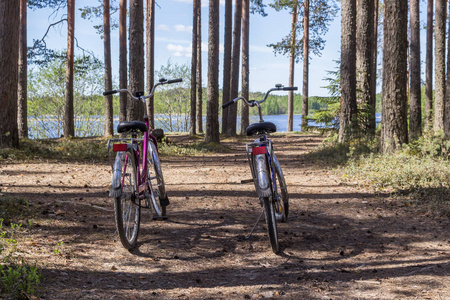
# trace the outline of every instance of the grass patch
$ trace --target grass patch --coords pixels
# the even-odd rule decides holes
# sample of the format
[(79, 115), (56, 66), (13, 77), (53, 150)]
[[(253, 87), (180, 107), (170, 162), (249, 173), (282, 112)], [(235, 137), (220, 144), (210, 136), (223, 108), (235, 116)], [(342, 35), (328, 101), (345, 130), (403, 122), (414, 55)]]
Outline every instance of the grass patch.
[(172, 156), (189, 156), (202, 155), (216, 153), (226, 153), (232, 150), (221, 144), (215, 143), (195, 142), (184, 144), (167, 143), (163, 143), (157, 144), (161, 155)]
[(338, 143), (338, 135), (335, 133), (331, 133), (328, 137), (324, 139), (323, 143), (315, 150), (307, 154), (306, 157), (323, 165), (334, 167), (345, 165), (348, 161), (371, 153), (378, 152), (379, 148), (379, 139), (376, 137), (371, 140), (363, 139), (355, 139), (347, 143)]
[(97, 137), (99, 138), (77, 138), (45, 139), (22, 139), (20, 142), (19, 149), (0, 149), (0, 160), (15, 160), (24, 161), (40, 159), (78, 161), (91, 160), (104, 160), (108, 157), (107, 150), (107, 138)]
[(379, 143), (378, 138), (371, 140), (354, 140), (348, 143), (338, 143), (336, 135), (331, 136), (316, 150), (308, 154), (311, 159), (333, 167), (341, 168), (345, 180), (355, 182), (363, 186), (371, 187), (378, 191), (389, 192), (393, 194), (409, 195), (413, 201), (419, 204), (425, 204), (450, 217), (450, 141), (441, 133), (437, 134), (425, 133), (423, 137), (403, 147), (403, 149), (389, 155), (379, 155)]

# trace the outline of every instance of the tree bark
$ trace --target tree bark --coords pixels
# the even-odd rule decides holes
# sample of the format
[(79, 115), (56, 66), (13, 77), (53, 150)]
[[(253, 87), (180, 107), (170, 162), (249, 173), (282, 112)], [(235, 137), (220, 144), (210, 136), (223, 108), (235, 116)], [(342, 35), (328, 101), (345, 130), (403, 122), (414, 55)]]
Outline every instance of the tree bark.
[[(130, 33), (129, 44), (130, 58), (129, 66), (130, 70), (129, 75), (129, 88), (133, 94), (140, 91), (144, 91), (144, 39), (144, 23), (143, 17), (144, 13), (143, 0), (130, 0)], [(127, 104), (127, 120), (143, 120), (144, 110), (144, 104), (129, 98)]]
[(219, 137), (218, 107), (219, 103), (219, 85), (218, 81), (219, 75), (219, 1), (215, 0), (209, 0), (209, 27), (208, 50), (208, 75), (207, 108), (206, 127), (205, 142), (220, 142)]
[(309, 88), (308, 90), (309, 82), (309, 0), (305, 0), (304, 3), (304, 30), (303, 53), (303, 84), (302, 107), (302, 131), (307, 128), (308, 122), (308, 106)]
[(201, 26), (201, 5), (199, 5), (197, 20), (197, 57), (196, 76), (197, 74), (196, 82), (196, 86), (197, 90), (196, 94), (197, 98), (196, 102), (197, 104), (196, 113), (197, 111), (197, 119), (196, 117), (197, 125), (197, 129), (199, 133), (203, 133), (203, 100), (202, 93), (203, 95), (202, 82), (202, 49)]
[[(249, 9), (249, 0), (242, 0), (242, 7), (242, 90), (241, 94), (245, 99), (249, 99), (249, 16), (250, 18)], [(245, 103), (241, 101), (241, 128), (240, 133), (244, 136), (246, 133), (246, 129), (249, 125), (249, 107)]]
[(419, 0), (411, 0), (410, 5), (410, 28), (411, 32), (410, 57), (411, 62), (410, 73), (410, 121), (409, 125), (410, 133), (410, 139), (415, 140), (421, 136), (421, 123), (422, 119), (421, 110), (421, 80), (420, 76), (421, 72), (420, 47), (420, 5)]
[(198, 0), (193, 0), (193, 19), (192, 42), (192, 48), (191, 71), (191, 79), (190, 102), (190, 135), (192, 136), (196, 134), (196, 85), (197, 75), (196, 77), (197, 59), (197, 49), (198, 37), (197, 24), (198, 12), (200, 4)]
[(0, 148), (12, 147), (19, 148), (19, 139), (17, 117), (17, 101), (18, 73), (19, 43), (20, 11), (19, 6), (15, 0), (0, 0), (0, 71), (0, 101)]
[[(222, 99), (222, 105), (226, 103), (231, 100), (230, 96), (231, 68), (232, 39), (232, 0), (225, 0), (225, 13), (224, 48), (224, 57), (223, 59), (224, 63), (223, 76)], [(227, 108), (222, 110), (222, 133), (227, 133), (229, 108)]]
[(355, 133), (357, 124), (356, 85), (356, 68), (355, 64), (356, 58), (356, 0), (342, 0), (341, 40), (341, 108), (340, 117), (339, 140), (341, 142), (348, 142)]
[[(447, 50), (447, 73), (446, 90), (446, 94), (444, 108), (444, 132), (446, 137), (450, 139), (450, 46), (449, 46)], [(448, 45), (450, 45), (450, 39), (450, 35), (448, 35)], [(449, 5), (449, 16), (450, 14), (450, 3)], [(450, 18), (449, 20), (449, 30), (450, 28)]]
[(27, 107), (27, 40), (27, 0), (20, 0), (20, 22), (19, 45), (18, 80), (18, 100), (17, 104), (18, 116), (18, 132), (20, 138), (28, 138), (28, 130)]
[[(289, 70), (289, 86), (294, 86), (295, 63), (296, 57), (295, 52), (296, 54), (296, 36), (298, 16), (298, 1), (293, 1), (292, 13), (291, 36), (291, 42)], [(294, 103), (294, 91), (289, 91), (288, 94), (287, 127), (287, 131), (293, 131), (293, 125)]]
[[(119, 33), (119, 85), (121, 89), (127, 88), (127, 30), (126, 32), (127, 24), (127, 0), (120, 0)], [(127, 97), (128, 97), (126, 93), (120, 93), (119, 104), (119, 121), (121, 122), (126, 120)]]
[(434, 130), (435, 132), (444, 130), (444, 114), (445, 92), (445, 46), (446, 24), (446, 0), (436, 0), (435, 5), (435, 78), (435, 99), (434, 122)]
[[(111, 54), (110, 31), (110, 5), (109, 0), (103, 0), (104, 16), (104, 49), (105, 71), (105, 90), (112, 90), (112, 81), (111, 58)], [(105, 96), (105, 129), (104, 136), (111, 136), (114, 134), (113, 127), (113, 105), (112, 101), (113, 99), (112, 95), (108, 95), (110, 96)]]
[(383, 69), (383, 82), (382, 87), (383, 91), (382, 110), (382, 114), (381, 119), (383, 123), (381, 134), (381, 148), (383, 153), (390, 153), (401, 147), (401, 145), (408, 142), (407, 123), (407, 50), (408, 45), (407, 36), (407, 17), (408, 3), (403, 0), (393, 0), (385, 2), (384, 34)]
[(75, 22), (75, 0), (68, 0), (68, 35), (67, 58), (66, 68), (65, 95), (65, 102), (64, 125), (64, 137), (72, 137), (75, 135), (74, 124), (74, 111), (73, 102), (74, 98), (73, 91), (74, 69), (74, 44)]
[[(154, 67), (155, 45), (155, 0), (146, 0), (146, 64), (146, 84), (147, 88), (146, 89), (147, 94), (150, 94), (154, 84)], [(149, 119), (149, 126), (151, 129), (155, 129), (154, 106), (154, 98), (153, 96), (147, 99), (147, 112)]]
[[(233, 35), (232, 55), (231, 68), (230, 100), (234, 99), (238, 97), (239, 91), (239, 76), (240, 54), (241, 25), (242, 19), (242, 0), (235, 0), (234, 26)], [(232, 105), (227, 108), (228, 110), (228, 117), (227, 136), (236, 136), (237, 134), (236, 130), (237, 116), (237, 105)]]
[(371, 100), (370, 107), (373, 107), (373, 111), (371, 117), (372, 118), (369, 124), (369, 132), (375, 134), (376, 130), (376, 94), (377, 78), (377, 74), (378, 40), (378, 27), (379, 17), (378, 13), (379, 7), (379, 0), (374, 0), (374, 17), (373, 21), (374, 25), (373, 36), (373, 42), (372, 61), (373, 67), (371, 77)]
[(373, 51), (377, 51), (374, 45), (374, 21), (374, 0), (359, 0), (357, 10), (357, 45), (356, 56), (357, 90), (360, 106), (360, 110), (362, 114), (359, 119), (361, 122), (360, 127), (364, 134), (372, 136), (375, 134), (374, 127), (371, 123), (375, 121), (375, 106), (372, 105), (376, 102), (372, 98), (372, 87), (373, 81), (371, 77), (374, 73)]

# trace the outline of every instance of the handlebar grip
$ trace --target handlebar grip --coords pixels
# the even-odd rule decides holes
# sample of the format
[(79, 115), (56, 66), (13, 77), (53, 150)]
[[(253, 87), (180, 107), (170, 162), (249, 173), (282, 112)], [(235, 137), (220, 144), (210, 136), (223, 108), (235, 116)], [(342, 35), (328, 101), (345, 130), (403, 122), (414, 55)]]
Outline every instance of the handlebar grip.
[(283, 87), (283, 89), (281, 90), (286, 91), (290, 91), (293, 90), (291, 91), (298, 90), (298, 87)]
[(106, 96), (114, 94), (118, 92), (117, 90), (109, 90), (111, 91), (107, 91), (103, 92), (103, 95)]
[(230, 101), (222, 105), (222, 107), (223, 109), (228, 107), (229, 106), (230, 106), (235, 103), (234, 102), (233, 100), (231, 101)]
[(175, 79), (167, 81), (167, 84), (178, 83), (178, 82), (182, 82), (182, 78), (177, 78), (179, 79)]

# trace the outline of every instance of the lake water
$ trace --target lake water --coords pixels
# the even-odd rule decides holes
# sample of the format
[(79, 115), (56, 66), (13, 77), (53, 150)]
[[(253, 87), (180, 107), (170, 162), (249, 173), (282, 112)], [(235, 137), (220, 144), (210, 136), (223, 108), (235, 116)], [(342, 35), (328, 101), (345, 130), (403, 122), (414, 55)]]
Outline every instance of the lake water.
[[(62, 126), (61, 123), (50, 117), (48, 120), (44, 120), (43, 125), (29, 126), (29, 133), (30, 138), (56, 138), (60, 134)], [(277, 132), (286, 132), (287, 128), (287, 114), (283, 115), (269, 115), (263, 116), (264, 121), (274, 123), (277, 127)], [(85, 136), (93, 135), (96, 136), (103, 134), (103, 122), (100, 117), (90, 120), (89, 124), (90, 134), (85, 134)], [(165, 132), (170, 132), (166, 117), (163, 114), (155, 117), (156, 128), (162, 128)], [(184, 129), (175, 129), (175, 131), (187, 132), (189, 128), (187, 122), (179, 119), (184, 118), (187, 116), (182, 116), (178, 119), (174, 117), (172, 120), (173, 128), (182, 128), (173, 125), (184, 123), (183, 127)], [(293, 131), (301, 131), (301, 127), (302, 115), (294, 115), (293, 124)], [(259, 121), (259, 116), (250, 116), (250, 123), (254, 123)], [(118, 117), (116, 117), (114, 123), (114, 133), (117, 134)], [(323, 124), (317, 124), (312, 121), (308, 121), (309, 126), (323, 126)], [(238, 133), (240, 130), (240, 118), (238, 115), (237, 126)], [(376, 113), (377, 123), (380, 123), (380, 114)], [(206, 117), (202, 119), (205, 132)], [(36, 128), (39, 128), (40, 133), (35, 132)], [(29, 125), (35, 124), (31, 123), (29, 119)], [(78, 130), (76, 130), (76, 135), (78, 136)], [(79, 123), (76, 122), (76, 128)], [(221, 122), (221, 117), (218, 121)]]

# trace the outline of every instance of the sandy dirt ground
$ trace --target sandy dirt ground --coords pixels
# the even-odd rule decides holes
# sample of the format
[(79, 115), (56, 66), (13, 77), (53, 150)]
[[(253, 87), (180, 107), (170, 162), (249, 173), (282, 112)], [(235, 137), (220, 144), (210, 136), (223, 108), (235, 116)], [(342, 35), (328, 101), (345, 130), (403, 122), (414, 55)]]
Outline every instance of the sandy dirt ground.
[[(129, 252), (122, 247), (115, 228), (112, 199), (108, 197), (112, 168), (106, 163), (72, 163), (49, 161), (22, 163), (3, 163), (0, 167), (0, 186), (2, 193), (28, 199), (38, 214), (31, 221), (32, 225), (21, 233), (22, 256), (39, 263), (43, 276), (39, 297), (43, 299), (257, 299), (264, 298), (287, 299), (450, 299), (450, 221), (408, 204), (407, 199), (390, 197), (353, 184), (343, 183), (339, 173), (310, 158), (307, 153), (319, 145), (322, 139), (318, 135), (274, 135), (275, 150), (284, 172), (290, 196), (290, 214), (287, 222), (278, 224), (281, 254), (272, 253), (263, 217), (251, 239), (245, 239), (262, 209), (259, 204), (252, 184), (240, 184), (241, 179), (251, 179), (245, 154), (245, 140), (226, 141), (231, 152), (196, 156), (161, 156), (166, 187), (171, 203), (168, 208), (169, 220), (153, 222), (147, 209), (143, 211), (138, 247)], [(189, 142), (187, 137), (168, 137), (175, 143)]]

